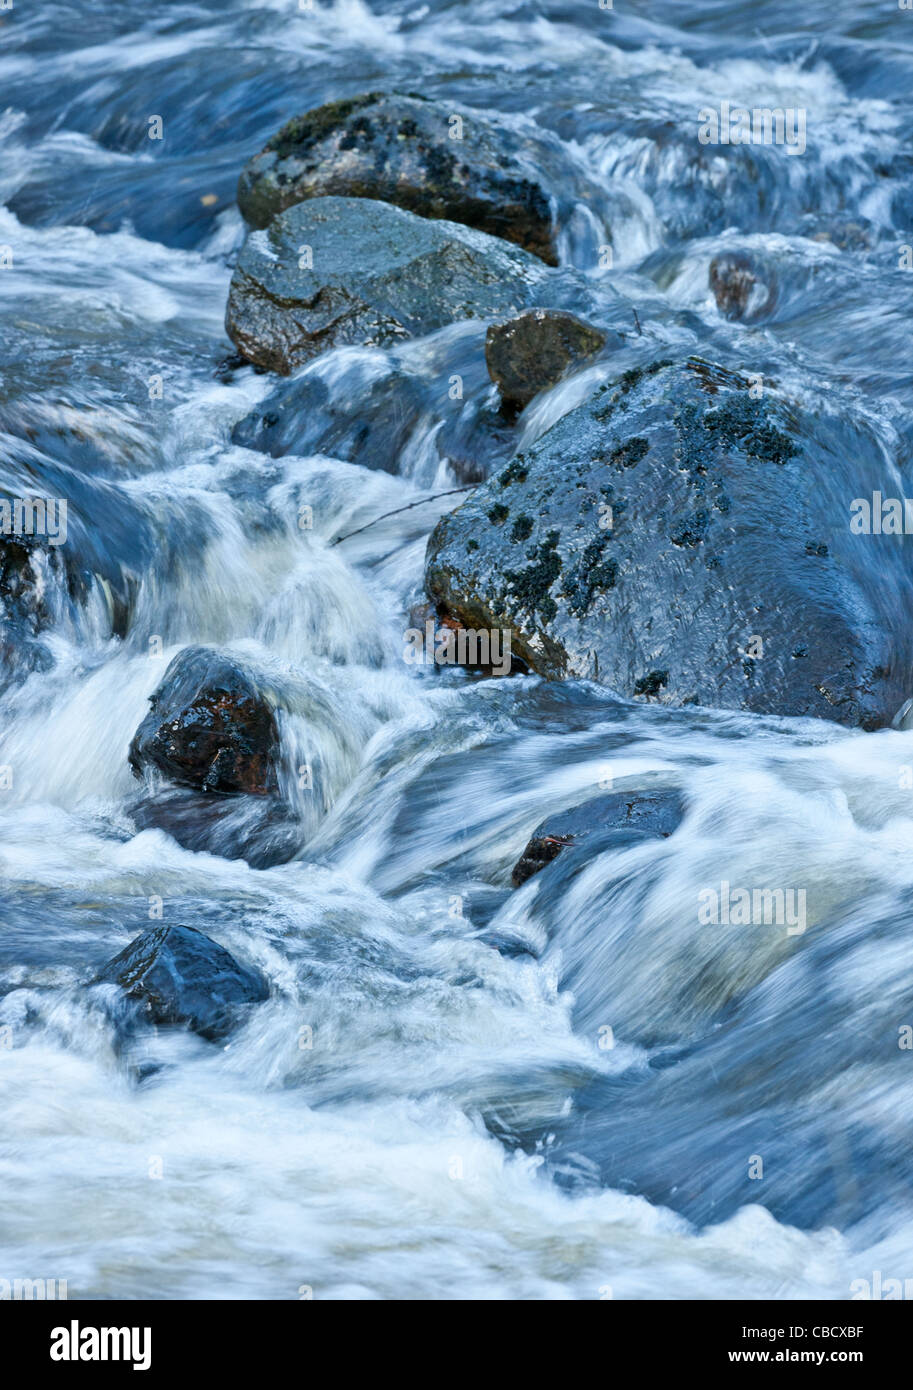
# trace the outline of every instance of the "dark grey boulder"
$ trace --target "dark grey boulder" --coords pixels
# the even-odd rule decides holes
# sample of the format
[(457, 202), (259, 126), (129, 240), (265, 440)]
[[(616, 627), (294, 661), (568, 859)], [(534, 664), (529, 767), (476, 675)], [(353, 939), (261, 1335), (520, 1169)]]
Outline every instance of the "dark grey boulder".
[(571, 370), (599, 351), (606, 344), (606, 336), (601, 330), (569, 313), (544, 308), (530, 308), (505, 321), (489, 326), (486, 337), (485, 354), (490, 377), (498, 387), (503, 401), (507, 404), (522, 407), (542, 391), (554, 386)]
[(879, 440), (844, 415), (811, 414), (767, 391), (754, 400), (742, 375), (693, 359), (683, 363), (648, 362), (600, 389), (438, 523), (428, 543), (426, 589), (440, 611), (474, 628), (510, 627), (513, 650), (541, 675), (598, 679), (623, 695), (680, 705), (690, 703), (792, 716), (817, 716), (871, 729), (888, 723), (906, 696), (913, 634), (896, 620), (912, 600), (910, 570), (899, 544), (877, 548), (877, 538), (850, 532), (850, 503), (882, 486), (884, 462)]
[(239, 661), (206, 647), (186, 647), (172, 660), (150, 701), (150, 709), (131, 742), (128, 762), (139, 778), (151, 769), (173, 783), (207, 793), (267, 795), (277, 790), (279, 736), (274, 698)]
[(550, 199), (533, 172), (528, 151), (518, 137), (469, 111), (457, 116), (449, 106), (413, 95), (373, 93), (330, 103), (289, 121), (243, 169), (238, 186), (238, 205), (251, 227), (265, 228), (275, 215), (304, 200), (328, 196), (360, 197), (390, 203), (426, 218), (456, 221), (518, 244), (550, 264), (557, 264)]
[(259, 971), (239, 963), (230, 953), (199, 931), (186, 926), (162, 926), (146, 930), (100, 970), (93, 983), (115, 983), (139, 1004), (142, 1018), (156, 1025), (184, 1025), (210, 1041), (219, 1041), (238, 1022), (244, 1007), (269, 998), (269, 984)]
[(384, 346), (433, 332), (457, 320), (511, 314), (528, 303), (534, 286), (548, 273), (540, 261), (513, 245), (453, 222), (428, 220), (396, 207), (364, 198), (325, 197), (298, 204), (277, 216), (267, 229), (252, 232), (243, 247), (231, 281), (225, 329), (243, 356), (255, 364), (285, 375), (327, 349), (349, 345)]
[[(593, 798), (579, 805), (549, 817), (535, 829), (520, 859), (512, 871), (512, 881), (515, 886), (521, 885), (564, 851), (599, 837), (600, 843), (607, 832), (636, 832), (644, 838), (667, 837), (676, 829), (684, 814), (684, 802), (680, 793), (672, 788), (652, 791), (617, 791)], [(625, 843), (634, 842), (629, 834)]]

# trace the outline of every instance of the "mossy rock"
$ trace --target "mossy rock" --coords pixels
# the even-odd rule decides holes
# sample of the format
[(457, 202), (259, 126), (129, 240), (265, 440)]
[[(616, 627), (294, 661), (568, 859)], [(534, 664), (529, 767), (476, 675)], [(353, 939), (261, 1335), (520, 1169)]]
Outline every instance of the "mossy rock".
[(910, 607), (910, 567), (894, 537), (875, 555), (876, 538), (850, 534), (850, 501), (881, 486), (883, 459), (878, 442), (866, 428), (841, 415), (815, 416), (767, 391), (756, 400), (745, 376), (697, 359), (642, 364), (599, 389), (438, 523), (429, 541), (425, 582), (432, 601), (469, 627), (510, 627), (513, 650), (542, 676), (596, 679), (630, 698), (675, 705), (696, 704), (794, 716), (816, 716), (870, 728), (887, 724), (908, 693), (911, 638), (896, 617)]

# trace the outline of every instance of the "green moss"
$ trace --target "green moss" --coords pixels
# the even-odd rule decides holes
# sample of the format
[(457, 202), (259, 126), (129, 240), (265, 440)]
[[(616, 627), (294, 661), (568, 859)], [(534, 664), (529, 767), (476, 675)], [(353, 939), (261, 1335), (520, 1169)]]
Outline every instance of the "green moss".
[(632, 467), (644, 457), (649, 451), (649, 441), (644, 437), (634, 437), (613, 450), (608, 461), (615, 467)]
[(515, 543), (520, 543), (528, 539), (532, 533), (534, 524), (532, 518), (527, 515), (521, 515), (516, 518), (510, 534), (511, 541)]
[(799, 452), (797, 446), (791, 438), (770, 421), (768, 408), (761, 402), (751, 399), (745, 392), (733, 395), (703, 417), (703, 427), (728, 447), (738, 447), (751, 458), (782, 465)]
[(509, 514), (509, 508), (505, 505), (501, 503), (496, 503), (487, 514), (489, 521), (494, 525), (501, 525), (507, 518)]
[(706, 530), (710, 519), (710, 513), (705, 509), (701, 509), (686, 518), (676, 530), (670, 533), (670, 539), (674, 545), (681, 547), (694, 547), (704, 542)]
[(539, 615), (546, 623), (550, 621), (557, 615), (557, 605), (548, 592), (561, 573), (561, 563), (557, 548), (560, 538), (560, 531), (552, 530), (538, 547), (534, 547), (528, 554), (533, 563), (525, 570), (505, 571), (505, 577), (520, 608)]
[(614, 391), (607, 403), (594, 411), (595, 419), (606, 420), (625, 396), (644, 379), (674, 365), (670, 359), (660, 359), (646, 366), (632, 368), (623, 373), (617, 384), (607, 383), (601, 388), (599, 394)]
[(667, 685), (669, 674), (668, 670), (654, 670), (638, 680), (634, 686), (634, 695), (656, 696), (663, 687)]
[(526, 480), (528, 471), (525, 456), (520, 454), (513, 459), (499, 476), (499, 481), (502, 487), (508, 486), (515, 482), (522, 482)]
[(590, 541), (584, 550), (577, 565), (567, 572), (564, 591), (570, 612), (576, 617), (583, 617), (588, 610), (595, 592), (614, 588), (619, 567), (614, 559), (603, 559), (603, 553), (609, 540), (608, 534), (604, 533)]
[(343, 125), (351, 114), (382, 99), (382, 93), (371, 93), (356, 98), (328, 103), (302, 116), (290, 120), (265, 146), (265, 150), (274, 151), (280, 159), (284, 159), (333, 132)]

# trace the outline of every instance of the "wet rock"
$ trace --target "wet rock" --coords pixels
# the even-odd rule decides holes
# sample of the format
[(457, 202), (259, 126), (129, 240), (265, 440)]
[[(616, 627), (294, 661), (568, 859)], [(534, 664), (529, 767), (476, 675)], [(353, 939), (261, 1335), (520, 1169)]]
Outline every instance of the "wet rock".
[(231, 442), (272, 456), (320, 454), (395, 474), (406, 468), (419, 486), (435, 484), (439, 474), (438, 460), (446, 461), (460, 484), (484, 481), (493, 467), (506, 463), (515, 449), (515, 429), (495, 400), (484, 358), (484, 329), (471, 323), (458, 329), (455, 342), (439, 335), (389, 353), (360, 348), (346, 349), (314, 362), (290, 378), (277, 380), (271, 393), (234, 427)]
[(396, 473), (400, 455), (429, 405), (421, 383), (402, 372), (391, 369), (367, 384), (347, 382), (331, 387), (321, 378), (308, 374), (280, 384), (256, 409), (235, 426), (231, 442), (279, 457), (291, 453), (299, 455), (319, 454)]
[(422, 633), (424, 640), (424, 656), (433, 653), (437, 656), (432, 668), (437, 672), (459, 665), (475, 677), (489, 678), (530, 674), (526, 663), (502, 646), (499, 634), (492, 643), (488, 633), (480, 644), (478, 634), (469, 634), (461, 621), (430, 603), (421, 603), (410, 606), (408, 617), (410, 630)]
[(678, 826), (684, 813), (684, 803), (680, 793), (674, 790), (665, 789), (653, 791), (618, 791), (599, 796), (548, 818), (536, 828), (511, 876), (514, 885), (519, 886), (539, 871), (566, 849), (577, 846), (595, 835), (603, 835), (607, 832), (637, 832), (645, 838), (670, 836)]
[(42, 546), (30, 537), (5, 535), (0, 531), (0, 685), (10, 676), (45, 667), (49, 659), (35, 640), (50, 622), (51, 616), (48, 570), (58, 565), (56, 553), (50, 547)]
[(395, 207), (363, 198), (326, 197), (293, 206), (274, 219), (268, 229), (252, 232), (245, 243), (231, 281), (225, 328), (240, 352), (253, 363), (285, 375), (327, 349), (348, 345), (383, 346), (434, 331), (456, 320), (510, 313), (527, 303), (533, 286), (547, 273), (535, 258), (508, 243), (451, 222), (430, 221)]
[(495, 469), (506, 465), (516, 448), (516, 422), (498, 407), (485, 400), (476, 399), (465, 403), (460, 411), (446, 416), (435, 438), (438, 457), (447, 463), (459, 484), (481, 483)]
[(239, 964), (229, 952), (198, 930), (184, 926), (159, 926), (145, 931), (103, 967), (92, 983), (117, 983), (139, 1006), (144, 1020), (157, 1025), (184, 1025), (212, 1042), (222, 1039), (239, 1020), (244, 1006), (267, 1000), (270, 991), (266, 980), (258, 970)]
[(598, 679), (628, 697), (793, 715), (812, 715), (870, 728), (887, 724), (904, 698), (912, 642), (893, 617), (910, 599), (911, 582), (898, 548), (874, 550), (871, 537), (850, 533), (849, 499), (877, 490), (882, 467), (878, 442), (865, 426), (838, 415), (813, 415), (766, 392), (753, 400), (745, 377), (694, 359), (684, 363), (647, 362), (597, 391), (439, 522), (428, 543), (426, 582), (429, 598), (468, 627), (512, 628), (512, 649), (543, 676)]
[(293, 859), (304, 837), (301, 824), (279, 798), (256, 795), (214, 796), (184, 788), (168, 788), (139, 798), (126, 808), (138, 831), (152, 828), (163, 830), (185, 849), (212, 854), (227, 859), (244, 859), (252, 869), (266, 869)]
[(253, 228), (265, 228), (276, 214), (305, 200), (330, 195), (371, 199), (395, 205), (426, 218), (458, 222), (513, 242), (552, 265), (558, 264), (549, 196), (517, 155), (518, 139), (472, 112), (458, 116), (447, 106), (412, 95), (374, 93), (328, 104), (289, 121), (245, 167), (238, 184), (238, 204), (245, 219)]
[(600, 330), (569, 313), (533, 307), (506, 321), (489, 326), (486, 337), (485, 354), (490, 377), (497, 386), (505, 403), (520, 407), (524, 406), (540, 392), (553, 386), (575, 366), (600, 350), (606, 344), (606, 336)]
[(151, 709), (139, 727), (130, 746), (129, 760), (134, 773), (141, 777), (152, 768), (173, 783), (209, 793), (265, 795), (276, 790), (279, 741), (275, 704), (269, 694), (237, 660), (203, 647), (187, 647), (174, 658), (150, 701)]
[(769, 268), (763, 268), (750, 256), (742, 252), (731, 252), (715, 256), (709, 266), (709, 285), (714, 295), (720, 313), (729, 320), (752, 322), (768, 316), (776, 307), (777, 298), (775, 281)]

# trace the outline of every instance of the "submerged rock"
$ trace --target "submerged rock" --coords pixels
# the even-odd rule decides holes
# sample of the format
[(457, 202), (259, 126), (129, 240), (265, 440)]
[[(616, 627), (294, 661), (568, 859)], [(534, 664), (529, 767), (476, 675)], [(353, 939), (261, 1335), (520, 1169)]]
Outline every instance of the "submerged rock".
[(274, 701), (237, 660), (204, 647), (187, 647), (172, 660), (159, 687), (150, 698), (151, 708), (136, 733), (129, 749), (129, 762), (137, 777), (152, 768), (173, 783), (209, 793), (246, 793), (262, 796), (276, 790), (279, 749), (279, 735)]
[(557, 265), (550, 197), (514, 154), (518, 140), (474, 113), (454, 114), (449, 107), (414, 95), (373, 93), (330, 103), (289, 121), (243, 169), (238, 186), (238, 204), (245, 219), (252, 228), (265, 228), (275, 215), (304, 200), (331, 195), (372, 199), (398, 206), (423, 217), (462, 223), (517, 244), (552, 265)]
[(159, 926), (145, 931), (103, 967), (92, 983), (115, 983), (133, 1000), (138, 1002), (145, 1020), (156, 1025), (184, 1025), (212, 1042), (223, 1038), (238, 1020), (242, 1007), (268, 999), (268, 982), (258, 970), (239, 964), (229, 952), (198, 930), (184, 926)]
[(429, 411), (428, 391), (419, 380), (393, 368), (358, 388), (348, 381), (331, 386), (311, 372), (277, 384), (276, 388), (233, 428), (232, 442), (274, 456), (324, 454), (341, 460), (396, 473), (401, 453), (424, 415)]
[(528, 301), (532, 287), (547, 273), (541, 263), (513, 245), (452, 222), (428, 220), (389, 205), (364, 198), (325, 197), (299, 204), (278, 215), (266, 230), (253, 231), (243, 247), (230, 285), (225, 329), (241, 353), (251, 362), (286, 375), (326, 349), (348, 345), (385, 346), (406, 338), (425, 335), (457, 320), (512, 313)]
[(710, 263), (708, 279), (720, 313), (729, 320), (752, 322), (769, 316), (776, 308), (777, 298), (775, 280), (771, 269), (760, 265), (755, 258), (743, 252), (730, 252), (716, 256)]
[(681, 821), (684, 811), (683, 799), (678, 791), (670, 789), (652, 791), (625, 791), (611, 792), (549, 817), (535, 829), (511, 876), (514, 886), (520, 886), (566, 849), (577, 846), (591, 837), (609, 832), (636, 832), (645, 839), (670, 836)]
[(553, 386), (575, 366), (600, 350), (606, 344), (606, 335), (600, 330), (569, 313), (533, 307), (506, 321), (489, 326), (486, 337), (485, 354), (490, 377), (497, 386), (505, 403), (522, 408), (540, 392)]
[(244, 859), (252, 869), (265, 869), (291, 860), (301, 846), (303, 835), (301, 823), (280, 798), (257, 795), (215, 796), (185, 788), (168, 788), (149, 794), (141, 795), (127, 810), (138, 830), (162, 829), (185, 849), (217, 855), (226, 859)]
[(596, 678), (625, 695), (673, 704), (691, 703), (786, 715), (812, 715), (870, 728), (886, 724), (904, 698), (911, 642), (897, 627), (895, 615), (909, 603), (911, 584), (899, 548), (874, 550), (871, 537), (850, 533), (850, 499), (876, 489), (883, 465), (879, 444), (863, 427), (780, 403), (769, 389), (755, 400), (744, 377), (693, 359), (682, 365), (654, 361), (599, 389), (438, 524), (429, 541), (426, 569), (427, 592), (440, 608), (471, 628), (511, 628), (513, 649), (543, 676)]

